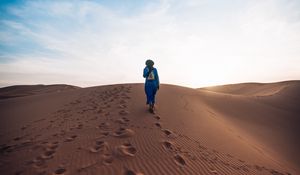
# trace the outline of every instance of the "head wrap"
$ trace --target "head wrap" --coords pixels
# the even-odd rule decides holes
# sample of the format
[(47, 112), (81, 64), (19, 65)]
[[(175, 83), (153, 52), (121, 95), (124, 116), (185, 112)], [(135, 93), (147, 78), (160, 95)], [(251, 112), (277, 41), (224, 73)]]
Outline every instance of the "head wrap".
[(153, 67), (154, 63), (152, 60), (148, 59), (145, 64), (149, 67)]

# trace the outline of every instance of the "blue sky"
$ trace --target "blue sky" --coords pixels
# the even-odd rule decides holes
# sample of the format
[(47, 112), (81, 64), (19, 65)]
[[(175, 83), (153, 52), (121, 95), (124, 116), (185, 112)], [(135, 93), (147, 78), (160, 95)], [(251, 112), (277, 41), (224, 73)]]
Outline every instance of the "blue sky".
[(296, 0), (269, 0), (263, 1), (247, 0), (233, 0), (229, 1), (213, 0), (158, 0), (154, 1), (132, 0), (115, 1), (106, 0), (102, 1), (0, 1), (0, 87), (18, 84), (51, 84), (58, 83), (71, 84), (85, 87), (106, 84), (143, 82), (142, 71), (146, 59), (153, 59), (160, 75), (162, 83), (176, 84), (191, 87), (197, 87), (231, 83), (248, 82), (268, 82), (295, 79), (300, 79), (300, 2)]

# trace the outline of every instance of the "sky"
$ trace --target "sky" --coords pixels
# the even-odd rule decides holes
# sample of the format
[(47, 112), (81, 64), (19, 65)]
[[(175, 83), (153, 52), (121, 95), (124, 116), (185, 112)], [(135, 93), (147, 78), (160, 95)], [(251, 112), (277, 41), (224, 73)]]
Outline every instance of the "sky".
[(215, 85), (246, 82), (272, 82), (296, 79), (300, 81), (300, 0), (200, 0), (108, 0), (90, 1), (38, 0), (34, 1), (2, 0), (0, 4), (0, 87), (25, 84), (69, 84), (84, 87), (112, 84), (127, 83), (144, 83), (142, 73), (146, 59), (152, 59), (158, 71), (161, 83), (172, 84), (195, 88)]

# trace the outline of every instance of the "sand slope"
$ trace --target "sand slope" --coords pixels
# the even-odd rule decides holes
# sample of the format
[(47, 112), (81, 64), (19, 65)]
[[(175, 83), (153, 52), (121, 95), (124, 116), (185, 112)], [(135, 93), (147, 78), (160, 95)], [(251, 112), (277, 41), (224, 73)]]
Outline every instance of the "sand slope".
[[(299, 133), (300, 115), (300, 81), (288, 81), (283, 82), (264, 84), (256, 84), (250, 83), (203, 88), (199, 90), (209, 97), (205, 98), (205, 103), (210, 105), (227, 121), (228, 121), (238, 128), (250, 137), (248, 137), (260, 144), (262, 149), (274, 155), (276, 154), (292, 163), (296, 167), (300, 168), (300, 153), (298, 148), (300, 147), (300, 140), (297, 133)], [(226, 99), (226, 103), (223, 103), (222, 99)]]
[[(1, 127), (0, 154), (0, 174), (146, 174), (290, 174), (297, 174), (299, 166), (297, 158), (298, 153), (296, 147), (300, 144), (291, 142), (296, 136), (297, 128), (292, 127), (299, 121), (296, 107), (287, 105), (282, 109), (277, 107), (280, 103), (272, 103), (272, 99), (261, 99), (261, 97), (227, 94), (205, 90), (199, 90), (169, 85), (161, 85), (158, 95), (157, 113), (153, 115), (147, 112), (143, 84), (126, 84), (74, 89), (65, 91), (45, 93), (38, 93), (34, 95), (4, 99), (0, 100)], [(287, 121), (283, 126), (278, 126), (282, 121)], [(286, 99), (283, 92), (280, 98)], [(287, 137), (293, 137), (290, 141)]]

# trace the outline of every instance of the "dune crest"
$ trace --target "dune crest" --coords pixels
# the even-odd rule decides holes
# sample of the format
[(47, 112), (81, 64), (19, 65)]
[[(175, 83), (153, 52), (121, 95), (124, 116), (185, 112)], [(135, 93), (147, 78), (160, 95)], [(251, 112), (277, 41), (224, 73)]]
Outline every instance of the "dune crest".
[(56, 92), (66, 91), (74, 89), (78, 89), (79, 87), (69, 85), (57, 84), (55, 85), (19, 85), (0, 88), (0, 99), (12, 98), (17, 97), (27, 96), (31, 95), (47, 93)]
[(231, 84), (227, 85), (215, 86), (200, 88), (200, 90), (208, 90), (210, 91), (223, 93), (235, 95), (259, 96), (267, 96), (276, 95), (276, 94), (286, 90), (295, 86), (299, 86), (299, 81), (283, 81), (285, 82), (267, 83), (249, 83)]

